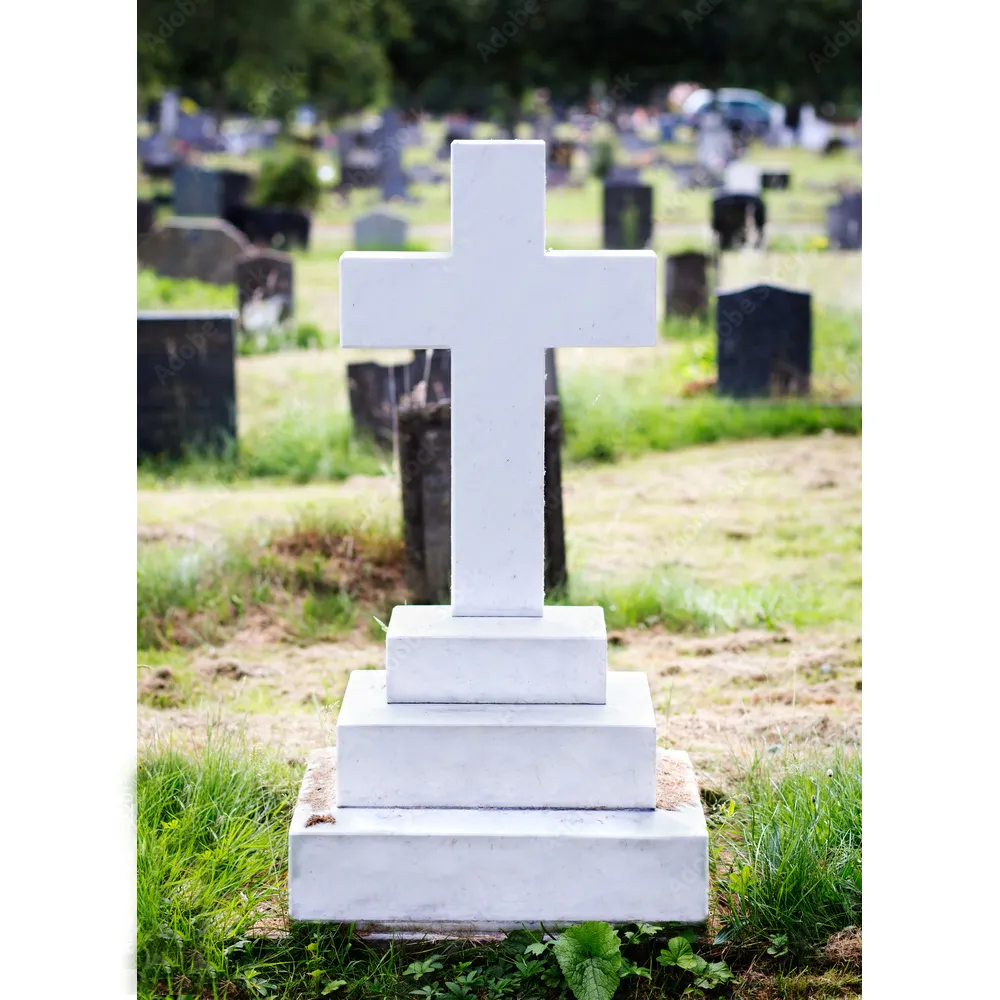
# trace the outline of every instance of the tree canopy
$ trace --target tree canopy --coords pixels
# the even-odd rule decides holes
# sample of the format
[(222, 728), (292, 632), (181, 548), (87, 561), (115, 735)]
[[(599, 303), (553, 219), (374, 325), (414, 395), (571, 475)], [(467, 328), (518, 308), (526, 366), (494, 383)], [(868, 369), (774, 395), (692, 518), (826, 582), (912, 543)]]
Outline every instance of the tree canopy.
[(797, 0), (793, 5), (772, 0), (494, 0), (258, 0), (138, 0), (138, 70), (141, 97), (153, 96), (172, 85), (205, 106), (281, 116), (298, 103), (309, 101), (326, 114), (336, 115), (385, 101), (431, 110), (512, 111), (530, 88), (547, 87), (556, 100), (566, 102), (584, 99), (595, 83), (602, 83), (627, 103), (648, 101), (655, 89), (685, 79), (707, 86), (755, 87), (778, 100), (831, 101), (847, 108), (861, 105), (861, 13), (854, 0)]

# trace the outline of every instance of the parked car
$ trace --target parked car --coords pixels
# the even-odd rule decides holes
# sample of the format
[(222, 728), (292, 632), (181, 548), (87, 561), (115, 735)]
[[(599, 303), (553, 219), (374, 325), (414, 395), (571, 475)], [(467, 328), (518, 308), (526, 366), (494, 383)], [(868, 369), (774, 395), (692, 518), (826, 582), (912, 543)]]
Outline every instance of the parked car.
[(767, 134), (774, 118), (783, 115), (784, 107), (756, 91), (737, 88), (722, 88), (715, 92), (701, 89), (689, 95), (682, 105), (682, 113), (685, 123), (697, 129), (703, 115), (708, 109), (714, 96), (721, 112), (730, 128), (748, 138), (760, 138)]

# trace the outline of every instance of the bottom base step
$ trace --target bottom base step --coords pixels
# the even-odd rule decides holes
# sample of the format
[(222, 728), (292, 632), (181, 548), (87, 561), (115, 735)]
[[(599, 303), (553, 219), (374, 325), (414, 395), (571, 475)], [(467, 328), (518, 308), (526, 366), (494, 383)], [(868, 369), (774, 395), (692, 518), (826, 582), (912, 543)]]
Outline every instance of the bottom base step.
[(336, 808), (336, 749), (327, 747), (310, 755), (289, 835), (289, 908), (292, 919), (356, 923), (360, 928), (456, 934), (600, 920), (611, 922), (704, 922), (708, 912), (708, 837), (691, 762), (685, 752), (657, 750), (657, 809), (651, 810), (394, 809)]

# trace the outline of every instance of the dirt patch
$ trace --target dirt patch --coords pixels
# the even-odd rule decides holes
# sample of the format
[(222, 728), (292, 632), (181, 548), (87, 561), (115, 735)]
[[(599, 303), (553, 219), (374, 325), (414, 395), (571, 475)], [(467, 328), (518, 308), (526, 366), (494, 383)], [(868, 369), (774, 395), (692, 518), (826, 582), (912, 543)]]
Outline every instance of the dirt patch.
[(664, 755), (657, 761), (656, 780), (656, 808), (669, 811), (675, 810), (684, 805), (698, 805), (698, 800), (693, 771), (685, 759), (670, 755)]
[(158, 667), (138, 682), (138, 692), (140, 696), (157, 695), (162, 695), (171, 691), (174, 685), (174, 674), (170, 667)]
[(862, 966), (862, 929), (858, 927), (850, 927), (830, 936), (824, 948), (824, 955), (833, 965), (846, 965), (860, 970)]
[(276, 539), (268, 546), (275, 554), (296, 563), (303, 559), (323, 561), (322, 579), (332, 587), (341, 590), (360, 602), (381, 606), (398, 603), (405, 591), (404, 578), (405, 560), (404, 547), (401, 540), (337, 534), (317, 529), (302, 529)]

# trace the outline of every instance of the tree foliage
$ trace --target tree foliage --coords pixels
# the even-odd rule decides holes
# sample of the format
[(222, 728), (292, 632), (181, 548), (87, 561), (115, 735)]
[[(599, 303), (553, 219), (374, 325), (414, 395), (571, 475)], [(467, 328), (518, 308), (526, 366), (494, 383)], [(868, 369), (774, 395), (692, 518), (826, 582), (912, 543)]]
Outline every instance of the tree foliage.
[(797, 0), (793, 5), (770, 0), (449, 0), (228, 0), (138, 0), (140, 91), (150, 96), (173, 84), (204, 105), (281, 115), (297, 103), (307, 99), (329, 114), (339, 114), (385, 100), (426, 109), (513, 112), (528, 88), (547, 87), (559, 101), (580, 100), (600, 81), (626, 102), (645, 102), (658, 87), (690, 79), (707, 86), (741, 86), (759, 89), (778, 99), (859, 105), (861, 76), (861, 12), (856, 0)]

